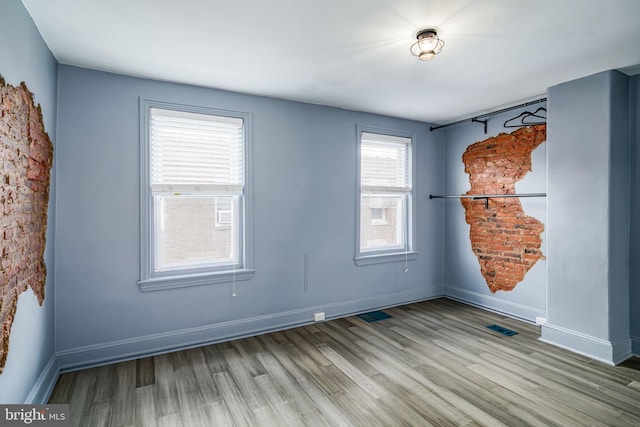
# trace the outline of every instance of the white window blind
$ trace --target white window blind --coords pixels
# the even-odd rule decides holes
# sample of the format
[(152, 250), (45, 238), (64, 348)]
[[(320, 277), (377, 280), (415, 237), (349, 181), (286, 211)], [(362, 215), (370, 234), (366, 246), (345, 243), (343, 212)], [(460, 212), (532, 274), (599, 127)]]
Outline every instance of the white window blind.
[(391, 193), (399, 193), (408, 194), (411, 190), (410, 163), (410, 150), (411, 138), (393, 136), (363, 132), (361, 138), (361, 192), (370, 194)]
[(237, 118), (151, 108), (150, 113), (151, 165), (151, 188), (154, 193), (197, 193), (201, 194), (234, 195), (242, 194), (244, 181), (243, 119)]

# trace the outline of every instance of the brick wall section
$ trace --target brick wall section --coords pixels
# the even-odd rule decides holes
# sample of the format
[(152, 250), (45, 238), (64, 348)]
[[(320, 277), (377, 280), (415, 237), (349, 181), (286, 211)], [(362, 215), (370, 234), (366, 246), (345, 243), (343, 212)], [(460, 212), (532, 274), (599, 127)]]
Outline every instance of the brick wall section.
[[(536, 219), (525, 214), (518, 198), (490, 198), (486, 209), (484, 200), (461, 199), (465, 212), (466, 221), (470, 226), (470, 237), (472, 248), (478, 259), (483, 277), (492, 293), (499, 290), (510, 291), (521, 281), (532, 266), (543, 257), (541, 250), (541, 235), (545, 226)], [(465, 165), (465, 172), (469, 174), (471, 189), (465, 194), (515, 194), (515, 184), (531, 170), (531, 154), (536, 147), (546, 140), (546, 125), (540, 125), (520, 129), (510, 134), (503, 133), (483, 141), (470, 145), (463, 154), (462, 159)]]
[(6, 84), (0, 76), (0, 297), (0, 373), (2, 373), (8, 353), (9, 337), (19, 294), (31, 287), (41, 306), (44, 299), (44, 289), (46, 273), (44, 259), (45, 240), (50, 173), (53, 153), (53, 146), (44, 128), (40, 107), (34, 105), (33, 96), (23, 82), (18, 88)]

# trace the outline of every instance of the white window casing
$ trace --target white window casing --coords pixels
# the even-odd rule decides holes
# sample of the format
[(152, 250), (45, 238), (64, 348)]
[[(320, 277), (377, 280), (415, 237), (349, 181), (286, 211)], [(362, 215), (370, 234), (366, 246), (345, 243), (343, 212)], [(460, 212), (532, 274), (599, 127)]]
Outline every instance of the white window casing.
[[(357, 205), (358, 209), (356, 253), (355, 260), (357, 265), (365, 265), (384, 262), (403, 261), (414, 259), (416, 255), (414, 243), (415, 239), (413, 189), (414, 162), (413, 157), (415, 137), (412, 133), (369, 128), (357, 126), (358, 155), (357, 182), (358, 190)], [(378, 216), (383, 215), (385, 221), (372, 217), (373, 213)]]
[[(141, 241), (141, 277), (139, 284), (144, 291), (210, 284), (250, 279), (254, 272), (251, 267), (251, 210), (249, 170), (250, 114), (145, 100), (141, 100)], [(225, 206), (224, 211), (220, 211), (219, 206)]]

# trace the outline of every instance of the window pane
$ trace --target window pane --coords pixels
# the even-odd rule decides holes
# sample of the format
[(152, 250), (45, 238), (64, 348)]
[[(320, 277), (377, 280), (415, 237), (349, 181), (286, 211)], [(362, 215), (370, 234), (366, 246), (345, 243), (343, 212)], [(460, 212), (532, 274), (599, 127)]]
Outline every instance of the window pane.
[(150, 112), (151, 116), (151, 183), (153, 188), (159, 191), (168, 186), (179, 186), (204, 189), (214, 186), (243, 186), (243, 119), (164, 110), (152, 108)]
[(361, 251), (371, 251), (382, 250), (405, 247), (405, 227), (404, 222), (405, 214), (406, 196), (402, 195), (378, 196), (363, 194), (361, 198), (361, 228), (360, 232), (361, 240)]
[(231, 265), (237, 263), (238, 257), (237, 196), (155, 196), (154, 203), (156, 210), (156, 271)]
[[(372, 188), (378, 187), (393, 188), (400, 190), (408, 191), (411, 185), (409, 175), (409, 152), (410, 144), (406, 143), (376, 141), (372, 139), (367, 139), (363, 136), (361, 147), (361, 186)], [(400, 139), (410, 141), (408, 138), (397, 138)]]

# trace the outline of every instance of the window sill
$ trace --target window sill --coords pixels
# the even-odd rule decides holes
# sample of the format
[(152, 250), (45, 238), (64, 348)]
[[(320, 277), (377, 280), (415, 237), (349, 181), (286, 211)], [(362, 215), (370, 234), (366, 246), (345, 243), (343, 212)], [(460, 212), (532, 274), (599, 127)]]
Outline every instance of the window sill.
[(152, 291), (156, 291), (180, 288), (225, 283), (236, 281), (244, 281), (252, 279), (255, 273), (254, 269), (241, 269), (241, 270), (192, 274), (173, 276), (156, 277), (138, 281), (141, 290), (145, 292)]
[(418, 252), (398, 252), (396, 253), (375, 254), (369, 255), (361, 255), (354, 258), (355, 264), (358, 266), (362, 266), (385, 263), (399, 262), (403, 262), (406, 260), (413, 260), (417, 259)]

